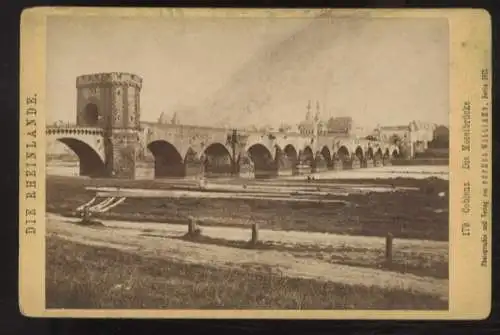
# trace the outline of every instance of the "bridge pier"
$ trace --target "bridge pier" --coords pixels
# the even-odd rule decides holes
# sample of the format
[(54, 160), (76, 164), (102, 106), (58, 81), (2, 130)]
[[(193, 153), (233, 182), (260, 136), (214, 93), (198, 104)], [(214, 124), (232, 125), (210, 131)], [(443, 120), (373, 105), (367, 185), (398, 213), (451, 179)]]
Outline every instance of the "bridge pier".
[(360, 169), (361, 167), (361, 161), (358, 157), (354, 157), (351, 161), (350, 168), (353, 169)]
[(203, 165), (202, 161), (201, 160), (196, 158), (197, 157), (186, 157), (184, 164), (184, 168), (185, 170), (184, 175), (187, 177), (197, 177), (204, 174)]
[(374, 156), (374, 166), (377, 167), (382, 167), (383, 165), (383, 158), (381, 153), (379, 152), (377, 152)]
[(110, 135), (105, 138), (105, 152), (107, 176), (115, 178), (135, 179), (136, 166), (137, 162), (138, 136), (137, 132), (132, 130), (125, 130), (123, 131), (115, 131)]
[(386, 166), (390, 166), (392, 165), (390, 156), (384, 156), (383, 159), (383, 165)]
[(296, 157), (291, 156), (293, 155), (288, 156), (286, 152), (279, 150), (276, 154), (276, 159), (275, 157), (277, 173), (275, 173), (279, 176), (293, 176), (298, 174), (297, 161)]
[(328, 163), (325, 159), (322, 154), (318, 153), (312, 165), (312, 172), (323, 172), (329, 170)]
[(343, 169), (343, 165), (344, 165), (342, 160), (337, 158), (333, 160), (333, 164), (332, 166), (334, 171), (342, 171)]
[(327, 162), (327, 167), (326, 165), (327, 170), (333, 170), (334, 168), (334, 164), (333, 160), (331, 160)]
[(247, 153), (245, 152), (241, 152), (238, 161), (236, 162), (237, 166), (237, 173), (238, 177), (246, 179), (251, 179), (255, 178), (255, 167), (251, 159)]
[(306, 149), (299, 151), (298, 157), (297, 172), (298, 175), (303, 175), (307, 174), (314, 173), (316, 169), (316, 161), (313, 153), (310, 148), (306, 148)]
[(299, 164), (297, 167), (297, 175), (305, 175), (309, 174), (313, 172), (313, 169), (311, 165), (305, 164)]
[(305, 175), (316, 172), (315, 171), (314, 161), (305, 160), (301, 160), (297, 165), (297, 175)]
[(374, 167), (374, 163), (373, 159), (366, 159), (362, 161), (362, 167), (365, 168), (372, 168)]

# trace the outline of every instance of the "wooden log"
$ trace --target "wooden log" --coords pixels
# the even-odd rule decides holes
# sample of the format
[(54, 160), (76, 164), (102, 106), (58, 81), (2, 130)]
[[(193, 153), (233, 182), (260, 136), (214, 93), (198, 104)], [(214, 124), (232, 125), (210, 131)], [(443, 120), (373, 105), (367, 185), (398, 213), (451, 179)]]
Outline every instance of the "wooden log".
[(252, 223), (252, 230), (251, 243), (252, 245), (256, 245), (258, 242), (258, 224), (256, 223)]
[(387, 266), (391, 265), (392, 264), (393, 250), (393, 235), (390, 233), (388, 233), (386, 237), (386, 243), (385, 258), (385, 262)]
[(193, 236), (195, 235), (197, 230), (196, 227), (196, 223), (194, 219), (193, 218), (189, 218), (188, 225), (188, 234), (189, 236)]

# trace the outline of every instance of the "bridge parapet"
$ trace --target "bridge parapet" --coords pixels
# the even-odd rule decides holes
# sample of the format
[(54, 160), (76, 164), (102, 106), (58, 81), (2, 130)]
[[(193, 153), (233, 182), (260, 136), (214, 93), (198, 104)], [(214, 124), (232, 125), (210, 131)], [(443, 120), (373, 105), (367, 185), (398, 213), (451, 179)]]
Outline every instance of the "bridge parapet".
[(103, 136), (104, 132), (103, 128), (93, 127), (81, 127), (74, 125), (67, 125), (63, 126), (46, 126), (46, 134), (49, 135), (74, 135), (72, 136), (79, 135), (88, 135)]
[(229, 129), (203, 126), (188, 125), (172, 124), (163, 124), (151, 122), (141, 122), (141, 130), (147, 130), (156, 131), (162, 133), (166, 131), (170, 131), (171, 133), (184, 134), (194, 133), (198, 132), (207, 133), (209, 132), (214, 133), (229, 133), (233, 130)]

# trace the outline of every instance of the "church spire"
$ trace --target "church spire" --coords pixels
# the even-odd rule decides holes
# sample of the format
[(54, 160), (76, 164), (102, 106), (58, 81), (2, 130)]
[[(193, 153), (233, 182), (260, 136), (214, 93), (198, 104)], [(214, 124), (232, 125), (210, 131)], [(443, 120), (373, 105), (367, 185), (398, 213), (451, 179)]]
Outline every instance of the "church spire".
[(178, 119), (177, 112), (174, 112), (171, 122), (171, 124), (175, 124), (174, 125), (178, 124), (179, 120)]
[(306, 119), (308, 122), (311, 118), (311, 108), (312, 108), (311, 104), (311, 100), (309, 100), (306, 108), (307, 108)]
[(320, 112), (320, 108), (319, 101), (317, 101), (316, 104), (316, 111), (315, 120), (316, 122), (319, 121)]

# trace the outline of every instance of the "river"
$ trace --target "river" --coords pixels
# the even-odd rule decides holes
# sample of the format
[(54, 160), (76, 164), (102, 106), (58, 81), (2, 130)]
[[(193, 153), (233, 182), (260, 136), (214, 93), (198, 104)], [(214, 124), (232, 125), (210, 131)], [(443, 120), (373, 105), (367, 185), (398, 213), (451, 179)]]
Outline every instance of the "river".
[[(388, 166), (373, 168), (366, 168), (354, 170), (332, 171), (327, 171), (310, 174), (317, 179), (359, 179), (388, 178), (396, 178), (398, 177), (419, 179), (431, 177), (435, 177), (447, 180), (449, 179), (449, 167), (432, 165), (427, 166), (423, 165), (419, 166)], [(78, 162), (68, 162), (52, 161), (47, 164), (47, 175), (70, 176), (79, 176), (79, 166)], [(154, 169), (152, 165), (139, 165), (136, 169), (136, 179), (145, 179), (147, 180), (154, 179)], [(306, 178), (303, 176), (282, 176), (278, 179), (290, 179), (294, 180)]]

